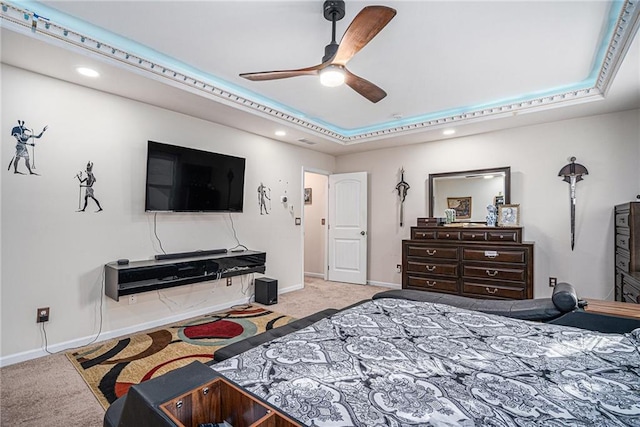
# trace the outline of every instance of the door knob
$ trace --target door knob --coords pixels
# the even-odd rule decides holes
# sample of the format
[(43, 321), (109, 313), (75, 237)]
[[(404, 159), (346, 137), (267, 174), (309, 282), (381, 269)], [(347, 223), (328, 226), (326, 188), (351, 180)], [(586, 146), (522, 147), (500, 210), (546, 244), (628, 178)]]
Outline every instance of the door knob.
[(366, 233), (365, 231), (361, 231), (360, 234), (364, 236)]

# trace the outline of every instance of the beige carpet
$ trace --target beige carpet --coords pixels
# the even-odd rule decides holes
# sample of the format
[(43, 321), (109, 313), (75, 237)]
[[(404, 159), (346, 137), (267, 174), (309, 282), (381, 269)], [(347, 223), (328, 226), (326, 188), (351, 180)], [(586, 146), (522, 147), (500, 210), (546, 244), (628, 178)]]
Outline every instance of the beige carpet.
[[(105, 411), (64, 353), (61, 353), (13, 365), (0, 369), (0, 425), (4, 427), (27, 426), (32, 427), (65, 426), (101, 427)], [(271, 310), (294, 317), (300, 318), (326, 308), (341, 308), (367, 298), (386, 289), (382, 287), (354, 285), (323, 281), (315, 278), (307, 278), (304, 289), (280, 295), (278, 304), (267, 306)]]

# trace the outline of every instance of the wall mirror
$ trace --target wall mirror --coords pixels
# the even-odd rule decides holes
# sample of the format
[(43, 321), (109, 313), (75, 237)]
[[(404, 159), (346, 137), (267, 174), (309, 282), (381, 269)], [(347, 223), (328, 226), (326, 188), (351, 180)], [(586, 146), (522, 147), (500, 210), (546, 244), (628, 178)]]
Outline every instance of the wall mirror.
[(487, 205), (494, 204), (503, 197), (502, 203), (510, 204), (510, 167), (495, 168), (433, 174), (429, 174), (429, 217), (445, 217), (444, 210), (448, 208), (457, 209), (456, 222), (486, 222)]

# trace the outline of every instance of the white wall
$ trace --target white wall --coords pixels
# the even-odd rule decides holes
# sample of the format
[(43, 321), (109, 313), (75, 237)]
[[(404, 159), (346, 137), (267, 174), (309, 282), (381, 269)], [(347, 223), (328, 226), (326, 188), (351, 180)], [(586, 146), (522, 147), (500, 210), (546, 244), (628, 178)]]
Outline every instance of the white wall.
[[(323, 277), (326, 270), (325, 252), (327, 225), (326, 227), (327, 203), (327, 196), (328, 176), (314, 173), (305, 172), (304, 176), (305, 188), (312, 188), (312, 203), (304, 205), (304, 268), (305, 274)], [(323, 219), (325, 219), (325, 225), (321, 224)]]
[[(392, 149), (334, 157), (290, 145), (3, 65), (1, 71), (2, 95), (0, 164), (7, 166), (14, 153), (14, 139), (8, 134), (19, 118), (37, 131), (47, 124), (49, 128), (35, 149), (38, 176), (15, 175), (6, 169), (0, 176), (1, 267), (0, 365), (43, 355), (41, 325), (35, 324), (36, 307), (51, 306), (51, 320), (45, 325), (51, 351), (85, 344), (98, 333), (102, 309), (103, 319), (101, 339), (227, 306), (246, 299), (238, 278), (229, 289), (221, 283), (208, 282), (138, 295), (137, 305), (105, 299), (101, 310), (103, 264), (120, 258), (147, 259), (161, 251), (153, 235), (153, 215), (143, 212), (146, 143), (148, 139), (246, 157), (245, 213), (232, 215), (242, 244), (267, 253), (267, 276), (278, 278), (280, 291), (299, 288), (303, 261), (300, 252), (301, 227), (294, 226), (294, 218), (301, 213), (302, 168), (340, 172), (367, 171), (369, 176), (369, 281), (376, 283), (402, 283), (394, 267), (401, 262), (401, 240), (409, 237), (409, 228), (418, 216), (427, 216), (427, 174), (504, 166), (512, 167), (512, 203), (520, 203), (526, 239), (535, 241), (535, 297), (549, 296), (548, 276), (573, 283), (583, 297), (608, 298), (612, 297), (613, 245), (612, 205), (632, 200), (640, 191), (640, 111), (633, 111), (566, 121)], [(157, 214), (157, 230), (167, 253), (236, 246), (228, 214)], [(578, 186), (576, 251), (570, 251), (568, 186), (556, 175), (572, 154), (591, 172)], [(105, 209), (100, 213), (77, 213), (78, 183), (73, 176), (91, 160), (94, 164), (96, 195)], [(411, 186), (405, 204), (405, 227), (399, 228), (398, 197), (394, 188), (402, 165)], [(261, 180), (272, 189), (272, 212), (268, 215), (259, 215), (256, 190)], [(285, 190), (294, 206), (293, 214), (277, 200)]]
[[(333, 171), (335, 161), (333, 157), (82, 87), (2, 65), (2, 143), (0, 161), (3, 166), (1, 205), (1, 363), (6, 364), (41, 355), (42, 339), (40, 325), (36, 324), (36, 308), (51, 306), (51, 319), (45, 326), (51, 350), (83, 345), (99, 331), (103, 265), (119, 258), (148, 259), (161, 251), (153, 232), (153, 214), (144, 213), (144, 183), (147, 139), (228, 154), (246, 158), (244, 213), (232, 215), (240, 242), (250, 248), (267, 252), (267, 276), (278, 279), (280, 291), (301, 288), (302, 256), (299, 250), (301, 227), (294, 225), (294, 217), (301, 216), (302, 205), (300, 195), (302, 167)], [(234, 277), (234, 285), (228, 288), (221, 282), (208, 282), (139, 294), (137, 304), (129, 305), (126, 297), (117, 302), (105, 297), (103, 307), (102, 338), (229, 306), (248, 299), (250, 293), (243, 294), (249, 283)], [(230, 247), (236, 246), (228, 214), (165, 214), (157, 214), (157, 232), (168, 253)], [(36, 170), (41, 176), (16, 175), (5, 169), (15, 152), (15, 141), (9, 134), (19, 119), (38, 132), (46, 124), (49, 128), (36, 146)], [(90, 161), (94, 162), (95, 194), (105, 210), (97, 214), (91, 201), (86, 213), (78, 213), (78, 182), (74, 177)], [(257, 187), (261, 181), (272, 189), (272, 210), (269, 215), (260, 215), (257, 202)], [(277, 201), (286, 190), (294, 207), (293, 213)], [(18, 170), (27, 171), (22, 160)]]
[[(550, 296), (549, 276), (572, 283), (582, 297), (613, 299), (613, 205), (633, 200), (640, 192), (640, 111), (632, 111), (557, 122), (435, 142), (337, 157), (337, 173), (365, 170), (369, 172), (369, 228), (369, 281), (401, 283), (401, 276), (395, 272), (395, 265), (401, 262), (401, 239), (407, 239), (417, 217), (428, 216), (428, 174), (433, 173), (510, 166), (512, 175), (511, 203), (520, 203), (525, 240), (535, 241), (534, 297)], [(575, 251), (570, 250), (569, 186), (557, 174), (571, 156), (577, 157), (577, 162), (586, 166), (590, 173), (577, 185), (577, 233)], [(398, 219), (398, 198), (393, 189), (398, 180), (397, 172), (402, 165), (405, 170), (405, 179), (411, 186), (405, 202), (405, 227), (400, 229)]]

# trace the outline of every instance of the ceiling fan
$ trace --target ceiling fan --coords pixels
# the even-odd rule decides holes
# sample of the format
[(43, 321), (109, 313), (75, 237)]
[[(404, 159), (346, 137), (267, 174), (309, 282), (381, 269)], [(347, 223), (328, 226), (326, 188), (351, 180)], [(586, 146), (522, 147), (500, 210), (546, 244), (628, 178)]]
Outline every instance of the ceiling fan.
[(272, 80), (309, 75), (319, 75), (323, 86), (337, 86), (344, 83), (373, 103), (380, 101), (387, 95), (385, 91), (369, 81), (350, 72), (346, 67), (347, 62), (381, 31), (391, 20), (396, 14), (396, 10), (385, 6), (368, 6), (362, 9), (347, 28), (339, 44), (336, 41), (335, 35), (336, 29), (336, 22), (345, 16), (345, 2), (341, 0), (326, 0), (324, 4), (324, 18), (332, 22), (332, 41), (325, 48), (325, 54), (322, 59), (322, 63), (311, 67), (298, 69), (248, 73), (239, 74), (241, 77), (254, 81)]

